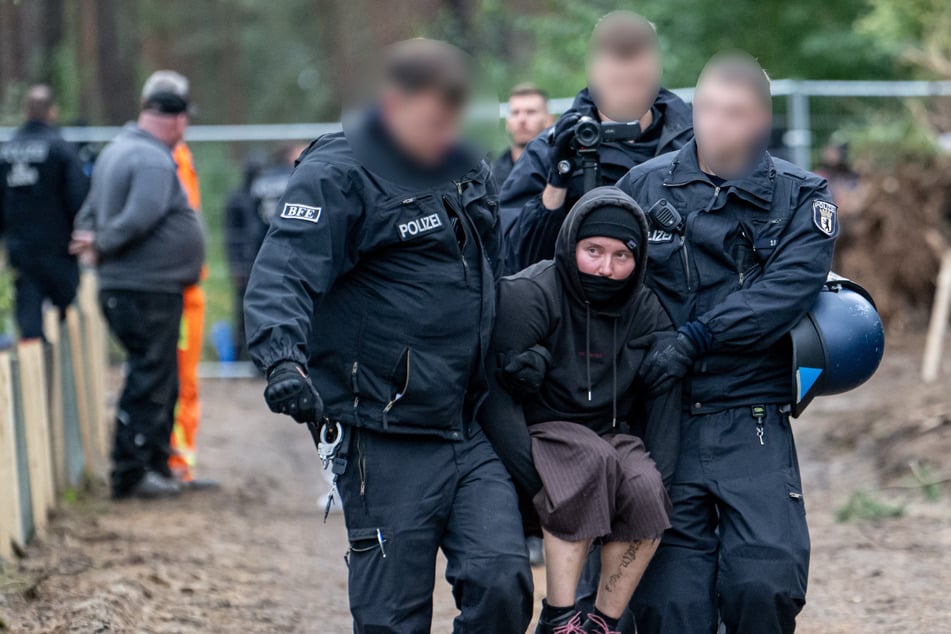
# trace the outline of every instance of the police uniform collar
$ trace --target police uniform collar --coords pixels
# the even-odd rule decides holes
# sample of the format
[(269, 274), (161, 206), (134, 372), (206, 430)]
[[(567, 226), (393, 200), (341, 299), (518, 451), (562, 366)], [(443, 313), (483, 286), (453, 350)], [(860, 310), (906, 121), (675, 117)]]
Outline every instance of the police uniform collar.
[[(772, 202), (776, 173), (772, 158), (767, 151), (763, 156), (753, 171), (745, 177), (734, 180), (728, 180), (721, 185), (721, 189), (727, 191), (752, 204), (768, 209)], [(704, 182), (713, 187), (714, 183), (700, 168), (697, 154), (696, 141), (692, 139), (677, 154), (672, 163), (664, 182), (665, 186), (677, 187), (696, 182)]]

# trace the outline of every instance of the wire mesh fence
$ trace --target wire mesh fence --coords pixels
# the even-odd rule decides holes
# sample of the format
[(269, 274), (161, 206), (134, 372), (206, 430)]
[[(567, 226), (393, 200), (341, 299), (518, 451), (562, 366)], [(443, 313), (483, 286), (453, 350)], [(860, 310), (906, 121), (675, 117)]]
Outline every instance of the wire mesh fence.
[[(771, 147), (773, 153), (808, 168), (817, 167), (823, 161), (823, 148), (831, 143), (842, 147), (848, 142), (855, 148), (878, 147), (880, 152), (894, 152), (897, 144), (918, 143), (951, 149), (951, 81), (815, 81), (777, 80), (773, 82), (774, 130)], [(228, 193), (241, 184), (245, 165), (250, 158), (263, 163), (280, 148), (309, 140), (340, 128), (339, 122), (321, 123), (226, 125), (195, 125), (190, 127), (186, 138), (193, 152), (201, 183), (203, 202), (202, 211), (208, 238), (208, 278), (203, 282), (208, 296), (207, 332), (235, 323), (233, 288), (227, 264), (224, 233), (224, 210)], [(81, 145), (90, 157), (119, 130), (115, 127), (67, 127), (62, 130), (66, 138)], [(551, 111), (558, 113), (570, 106), (572, 97), (550, 100)], [(871, 158), (856, 149), (849, 159), (856, 164)], [(205, 357), (212, 360), (218, 358), (210, 336)], [(673, 91), (689, 102), (692, 97), (692, 88)], [(15, 128), (0, 128), (0, 143), (8, 138)], [(937, 130), (928, 138), (920, 133), (922, 129)], [(500, 114), (503, 118), (507, 109), (503, 103)], [(919, 126), (922, 121), (932, 125)]]

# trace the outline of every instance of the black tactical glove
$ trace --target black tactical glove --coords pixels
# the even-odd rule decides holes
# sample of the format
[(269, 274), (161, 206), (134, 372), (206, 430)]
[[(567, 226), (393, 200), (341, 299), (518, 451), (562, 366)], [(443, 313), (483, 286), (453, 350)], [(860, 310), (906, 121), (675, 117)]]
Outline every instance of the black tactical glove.
[(536, 345), (521, 353), (507, 355), (499, 372), (498, 379), (505, 389), (517, 399), (537, 393), (545, 379), (551, 360), (550, 354), (546, 348)]
[(675, 332), (667, 332), (656, 335), (655, 341), (641, 365), (639, 374), (650, 395), (658, 395), (671, 388), (674, 383), (686, 376), (698, 355), (698, 351), (695, 345), (683, 334)]
[(316, 422), (323, 417), (323, 402), (315, 388), (300, 365), (291, 361), (285, 361), (277, 364), (270, 369), (267, 374), (267, 384), (264, 394), (268, 406), (272, 412), (290, 415), (297, 423)]
[(549, 162), (548, 183), (555, 187), (562, 188), (567, 187), (572, 172), (574, 168), (574, 161), (577, 152), (573, 146), (575, 124), (581, 119), (579, 114), (573, 113), (561, 117), (550, 134), (548, 156)]

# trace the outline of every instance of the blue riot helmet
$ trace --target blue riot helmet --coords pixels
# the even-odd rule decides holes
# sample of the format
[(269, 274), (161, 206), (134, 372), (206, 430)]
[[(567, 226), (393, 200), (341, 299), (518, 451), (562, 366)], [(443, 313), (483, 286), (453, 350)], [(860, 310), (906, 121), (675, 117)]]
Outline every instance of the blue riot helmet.
[(791, 411), (792, 417), (798, 417), (816, 396), (842, 393), (858, 387), (870, 378), (878, 368), (884, 353), (884, 329), (873, 300), (867, 291), (854, 282), (831, 272), (812, 309), (790, 332), (793, 364), (793, 389)]

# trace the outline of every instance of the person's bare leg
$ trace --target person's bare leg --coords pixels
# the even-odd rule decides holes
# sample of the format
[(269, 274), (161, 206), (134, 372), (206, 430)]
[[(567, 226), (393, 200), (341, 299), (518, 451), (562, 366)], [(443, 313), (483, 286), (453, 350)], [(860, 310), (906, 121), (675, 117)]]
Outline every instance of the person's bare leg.
[(612, 618), (620, 618), (627, 606), (648, 564), (656, 551), (660, 541), (659, 538), (634, 542), (610, 542), (603, 545), (601, 551), (602, 569), (595, 606), (600, 612)]
[(543, 530), (546, 569), (547, 591), (547, 601), (550, 606), (565, 607), (574, 605), (577, 587), (585, 562), (591, 540), (578, 541), (574, 542), (560, 539)]

